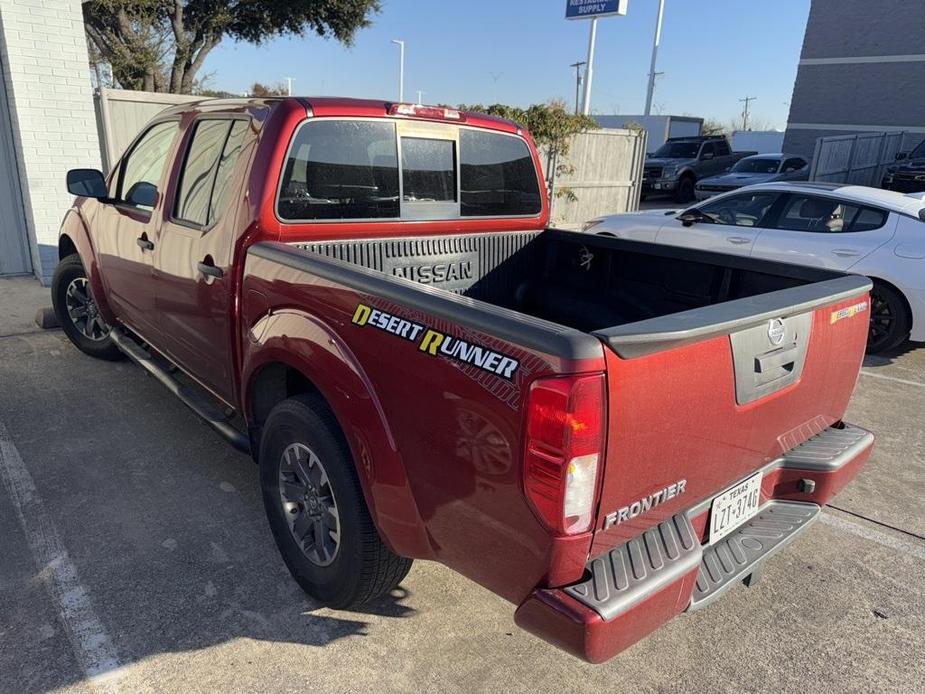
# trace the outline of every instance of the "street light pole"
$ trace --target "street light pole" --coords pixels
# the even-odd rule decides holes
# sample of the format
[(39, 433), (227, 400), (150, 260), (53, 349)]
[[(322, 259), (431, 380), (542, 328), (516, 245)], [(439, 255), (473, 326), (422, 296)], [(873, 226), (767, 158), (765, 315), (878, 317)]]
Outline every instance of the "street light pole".
[(659, 47), (665, 0), (659, 0), (659, 4), (651, 57), (647, 94), (644, 115), (650, 115), (655, 85), (655, 81), (658, 74), (656, 70), (657, 53)]
[(291, 77), (286, 77), (287, 83), (287, 94), (288, 96), (292, 96), (292, 82), (293, 82), (295, 78)]
[(399, 102), (403, 102), (404, 72), (404, 40), (392, 40), (391, 42), (399, 46), (400, 51), (399, 82)]
[(574, 114), (579, 114), (580, 104), (580, 93), (582, 81), (581, 72), (581, 67), (587, 64), (585, 61), (578, 61), (569, 66), (576, 69), (576, 83), (575, 106)]
[(585, 79), (582, 111), (584, 115), (590, 115), (591, 97), (591, 91), (593, 72), (593, 62), (598, 18), (596, 16), (592, 18), (590, 31), (587, 64), (585, 72)]

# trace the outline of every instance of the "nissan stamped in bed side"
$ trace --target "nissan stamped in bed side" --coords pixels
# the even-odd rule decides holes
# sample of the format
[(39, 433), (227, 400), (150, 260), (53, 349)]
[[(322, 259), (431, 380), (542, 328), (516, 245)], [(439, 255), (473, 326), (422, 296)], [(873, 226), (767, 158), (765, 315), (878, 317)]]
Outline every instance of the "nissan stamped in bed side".
[(808, 527), (869, 456), (873, 435), (842, 420), (861, 365), (867, 330), (869, 280), (837, 272), (547, 229), (549, 209), (537, 153), (528, 135), (512, 122), (443, 108), (332, 98), (187, 103), (161, 113), (138, 137), (108, 177), (91, 170), (72, 170), (68, 186), (78, 197), (63, 223), (52, 297), (64, 330), (79, 349), (101, 358), (131, 357), (258, 464), (267, 517), (283, 558), (298, 584), (321, 603), (341, 608), (369, 601), (399, 584), (416, 558), (438, 561), (515, 603), (518, 625), (592, 663), (607, 660), (676, 614), (711, 603)]

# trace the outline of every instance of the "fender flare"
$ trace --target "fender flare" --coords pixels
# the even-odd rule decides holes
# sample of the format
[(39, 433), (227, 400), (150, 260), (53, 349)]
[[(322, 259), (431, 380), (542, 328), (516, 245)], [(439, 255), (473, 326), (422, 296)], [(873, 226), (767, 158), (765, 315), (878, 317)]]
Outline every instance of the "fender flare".
[(383, 539), (398, 555), (417, 558), (433, 558), (433, 552), (413, 496), (400, 451), (374, 387), (358, 360), (332, 327), (314, 316), (296, 309), (286, 309), (270, 313), (259, 320), (245, 335), (242, 353), (242, 409), (249, 427), (261, 427), (253, 408), (255, 391), (266, 368), (275, 365), (284, 366), (297, 372), (317, 390), (330, 406), (351, 450), (370, 514)]
[(65, 246), (65, 237), (76, 250), (85, 270), (93, 292), (94, 298), (105, 320), (111, 325), (116, 324), (116, 317), (108, 302), (108, 298), (88, 224), (81, 208), (76, 204), (67, 210), (61, 225), (58, 241), (59, 260), (65, 258), (61, 251)]

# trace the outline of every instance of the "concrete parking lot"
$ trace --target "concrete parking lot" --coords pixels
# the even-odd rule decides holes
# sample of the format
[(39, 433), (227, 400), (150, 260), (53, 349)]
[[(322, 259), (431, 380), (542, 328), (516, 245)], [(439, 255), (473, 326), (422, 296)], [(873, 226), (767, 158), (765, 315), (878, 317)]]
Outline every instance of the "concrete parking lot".
[(513, 623), (513, 606), (435, 563), (418, 562), (395, 594), (359, 612), (320, 609), (290, 580), (265, 523), (255, 464), (226, 444), (158, 384), (129, 363), (100, 363), (77, 352), (59, 330), (40, 331), (30, 321), (37, 307), (48, 303), (47, 291), (30, 279), (0, 280), (0, 632), (0, 691), (508, 691), (921, 691), (925, 680), (925, 507), (925, 345), (866, 360), (848, 418), (878, 433), (878, 445), (864, 472), (840, 496), (816, 526), (770, 562), (759, 585), (738, 589), (705, 611), (683, 616), (603, 666), (586, 665), (519, 630)]

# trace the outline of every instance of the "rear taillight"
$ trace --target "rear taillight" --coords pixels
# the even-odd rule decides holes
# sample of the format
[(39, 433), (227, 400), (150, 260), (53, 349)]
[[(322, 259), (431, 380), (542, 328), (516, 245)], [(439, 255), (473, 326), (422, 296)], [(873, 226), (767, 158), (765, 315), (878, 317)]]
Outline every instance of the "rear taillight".
[(592, 524), (596, 489), (604, 443), (605, 393), (604, 374), (539, 379), (533, 383), (527, 400), (527, 426), (524, 465), (525, 492), (534, 509), (546, 525), (558, 534), (575, 534), (587, 531)]

